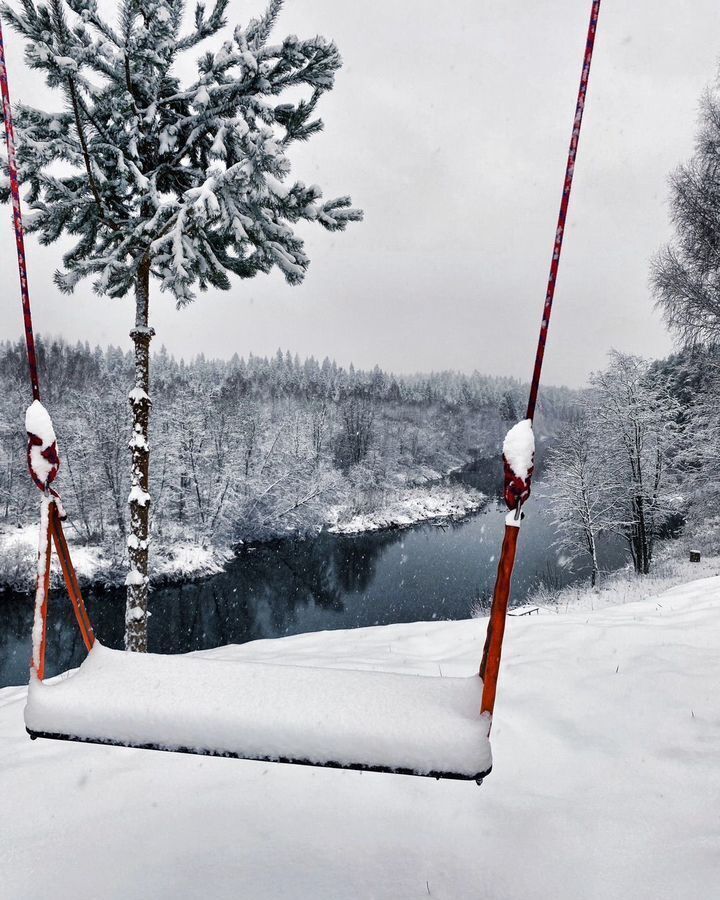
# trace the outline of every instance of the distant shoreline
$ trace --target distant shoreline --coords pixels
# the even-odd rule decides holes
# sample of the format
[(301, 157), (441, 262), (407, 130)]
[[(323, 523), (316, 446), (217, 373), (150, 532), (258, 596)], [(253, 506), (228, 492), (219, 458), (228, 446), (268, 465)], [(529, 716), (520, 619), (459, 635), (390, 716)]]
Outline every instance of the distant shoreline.
[[(186, 540), (154, 540), (151, 550), (151, 584), (153, 588), (192, 583), (222, 573), (230, 562), (244, 551), (279, 541), (290, 542), (315, 539), (322, 530), (342, 538), (410, 528), (435, 522), (459, 521), (482, 510), (489, 500), (485, 494), (461, 484), (440, 481), (401, 490), (378, 508), (360, 512), (343, 506), (329, 509), (326, 525), (314, 534), (295, 533), (266, 540), (247, 539), (230, 546), (206, 546)], [(0, 592), (30, 594), (34, 593), (37, 549), (37, 525), (25, 525), (18, 528), (0, 527)], [(83, 544), (73, 541), (71, 532), (68, 536), (74, 562), (81, 585), (95, 589), (116, 589), (123, 586), (127, 570), (127, 559), (118, 547), (122, 539), (102, 544)], [(61, 585), (60, 572), (54, 570), (54, 583)]]

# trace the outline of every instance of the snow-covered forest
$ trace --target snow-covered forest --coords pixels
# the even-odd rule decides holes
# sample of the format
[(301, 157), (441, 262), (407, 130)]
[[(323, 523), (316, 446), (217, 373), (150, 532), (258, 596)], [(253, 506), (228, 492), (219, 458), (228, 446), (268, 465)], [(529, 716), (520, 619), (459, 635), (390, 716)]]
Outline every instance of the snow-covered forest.
[(626, 541), (636, 573), (646, 576), (651, 570), (657, 540), (685, 529), (700, 549), (717, 554), (720, 506), (717, 485), (717, 461), (720, 456), (720, 429), (717, 413), (720, 397), (720, 330), (718, 326), (717, 272), (720, 267), (717, 193), (718, 149), (720, 145), (720, 91), (717, 84), (702, 97), (693, 158), (677, 167), (670, 177), (670, 205), (674, 227), (673, 239), (656, 253), (651, 265), (651, 284), (658, 309), (683, 350), (666, 359), (651, 361), (613, 351), (607, 370), (591, 375), (579, 418), (563, 431), (549, 456), (546, 495), (560, 533), (560, 546), (574, 557), (583, 556), (591, 560), (593, 585), (598, 577), (597, 537), (601, 532), (620, 534)]
[[(24, 338), (4, 330), (0, 353), (0, 897), (213, 898), (524, 900), (704, 900), (718, 895), (720, 611), (720, 79), (702, 95), (693, 150), (686, 115), (702, 48), (714, 42), (700, 3), (672, 18), (661, 3), (614, 4), (589, 86), (601, 0), (592, 0), (569, 148), (559, 115), (571, 50), (576, 88), (576, 4), (405, 4), (287, 3), (283, 0), (0, 0), (0, 88), (6, 147), (0, 154), (0, 202), (12, 204)], [(11, 102), (5, 48), (9, 59), (30, 80)], [(324, 30), (325, 18), (349, 40), (348, 65)], [(669, 225), (656, 211), (671, 158)], [(551, 222), (556, 222), (542, 311), (542, 282)], [(566, 165), (558, 218), (556, 174)]]
[[(378, 369), (363, 371), (280, 351), (272, 358), (175, 360), (163, 349), (152, 358), (152, 380), (159, 401), (150, 425), (160, 460), (150, 476), (153, 490), (151, 572), (156, 583), (217, 572), (239, 545), (276, 539), (309, 537), (324, 529), (352, 533), (406, 525), (430, 519), (457, 518), (477, 509), (498, 487), (498, 452), (505, 430), (520, 417), (526, 386), (517, 380), (449, 372), (399, 377)], [(699, 547), (713, 549), (718, 515), (714, 470), (720, 435), (712, 410), (720, 397), (720, 351), (712, 347), (687, 350), (658, 362), (614, 353), (584, 391), (545, 387), (535, 428), (540, 439), (538, 493), (548, 505), (557, 531), (556, 549), (563, 559), (591, 562), (593, 584), (607, 567), (601, 551), (603, 535), (621, 538), (638, 573), (650, 572), (658, 541), (697, 530)], [(49, 385), (63, 461), (63, 498), (70, 514), (70, 538), (81, 554), (81, 577), (106, 583), (121, 583), (126, 564), (128, 473), (126, 464), (127, 386), (132, 377), (133, 357), (116, 347), (103, 349), (53, 340), (39, 343), (41, 372), (53, 370)], [(34, 555), (35, 489), (26, 476), (25, 443), (14, 425), (25, 401), (24, 349), (20, 343), (0, 344), (0, 409), (0, 539), (4, 545), (1, 580), (6, 587), (26, 587)], [(464, 482), (446, 477), (461, 470), (469, 476)]]
[(712, 345), (688, 349), (656, 362), (613, 352), (607, 369), (592, 376), (577, 417), (562, 428), (547, 455), (545, 477), (540, 491), (558, 531), (557, 547), (571, 559), (583, 559), (592, 565), (591, 584), (596, 585), (604, 565), (598, 550), (598, 536), (612, 534), (622, 538), (636, 573), (644, 575), (651, 573), (659, 540), (689, 535), (699, 550), (716, 554), (720, 545), (718, 496), (715, 473), (720, 447), (720, 429), (715, 412), (720, 401), (720, 349)]
[[(488, 488), (496, 484), (498, 449), (507, 426), (519, 417), (525, 386), (514, 380), (449, 372), (400, 378), (377, 369), (366, 372), (279, 352), (274, 358), (177, 361), (162, 351), (153, 357), (151, 376), (157, 401), (150, 424), (158, 456), (151, 474), (153, 551), (150, 562), (157, 577), (188, 577), (222, 561), (236, 543), (312, 535), (322, 528), (355, 531), (443, 516), (454, 517), (477, 508), (483, 499), (477, 490), (443, 480), (449, 472), (468, 466), (484, 472)], [(127, 456), (128, 385), (132, 383), (133, 357), (117, 348), (102, 349), (53, 341), (39, 344), (41, 376), (52, 370), (52, 379), (46, 379), (62, 456), (63, 499), (69, 513), (70, 537), (76, 543), (103, 549), (104, 566), (99, 579), (123, 580), (129, 478)], [(0, 348), (0, 519), (5, 539), (36, 518), (36, 490), (26, 475), (25, 440), (15, 426), (26, 402), (24, 347), (6, 342)], [(547, 438), (577, 415), (577, 394), (569, 389), (545, 389), (538, 427)], [(5, 583), (23, 583), (34, 552), (34, 540), (12, 543), (3, 556)], [(184, 548), (175, 568), (169, 556)]]

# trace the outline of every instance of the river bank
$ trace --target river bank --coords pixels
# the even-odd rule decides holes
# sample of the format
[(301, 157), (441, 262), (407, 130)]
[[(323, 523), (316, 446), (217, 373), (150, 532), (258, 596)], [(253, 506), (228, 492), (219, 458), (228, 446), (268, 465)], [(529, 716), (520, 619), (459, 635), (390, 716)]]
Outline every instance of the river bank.
[(427, 487), (413, 488), (403, 492), (400, 497), (392, 498), (378, 509), (353, 514), (352, 509), (340, 508), (331, 511), (330, 519), (335, 518), (335, 522), (329, 525), (328, 531), (336, 534), (353, 535), (386, 530), (407, 528), (422, 523), (434, 521), (457, 521), (480, 510), (488, 502), (485, 494), (459, 483), (446, 483)]
[[(323, 530), (342, 535), (352, 535), (411, 527), (425, 522), (457, 521), (480, 510), (487, 501), (485, 495), (471, 487), (457, 482), (443, 481), (385, 491), (375, 497), (373, 503), (339, 505), (330, 507), (321, 526), (313, 534), (288, 532), (282, 539), (288, 541), (313, 539)], [(222, 573), (235, 557), (237, 550), (247, 545), (261, 545), (252, 534), (245, 534), (236, 542), (189, 541), (179, 528), (170, 530), (166, 527), (162, 533), (154, 535), (150, 563), (151, 584), (155, 587), (194, 581)], [(122, 536), (110, 530), (101, 542), (89, 543), (79, 539), (71, 524), (66, 530), (72, 556), (81, 584), (86, 587), (114, 588), (123, 585), (127, 571), (127, 557)], [(22, 592), (34, 590), (38, 533), (37, 524), (26, 524), (18, 527), (0, 526), (0, 590)], [(56, 559), (53, 570), (54, 581), (60, 584), (61, 574)]]
[[(349, 535), (323, 532), (311, 539), (246, 545), (216, 573), (205, 578), (153, 587), (150, 597), (149, 644), (153, 652), (180, 653), (300, 633), (408, 622), (467, 618), (475, 607), (490, 600), (504, 528), (504, 509), (491, 501), (479, 511), (456, 521), (438, 520), (408, 527)], [(522, 544), (513, 579), (513, 604), (524, 604), (530, 591), (542, 583), (562, 585), (584, 581), (588, 573), (581, 565), (573, 571), (561, 565), (552, 546), (552, 526), (542, 505), (530, 498), (522, 531)], [(0, 635), (0, 684), (19, 684), (26, 680), (32, 622), (32, 594), (6, 593), (2, 598), (3, 629)], [(82, 591), (97, 635), (107, 647), (123, 647), (126, 595), (124, 587), (92, 586)], [(63, 591), (53, 594), (54, 626), (49, 636), (48, 658), (52, 673), (78, 665), (84, 653), (72, 612)], [(623, 565), (626, 557), (622, 547), (603, 547), (604, 563), (608, 569)]]

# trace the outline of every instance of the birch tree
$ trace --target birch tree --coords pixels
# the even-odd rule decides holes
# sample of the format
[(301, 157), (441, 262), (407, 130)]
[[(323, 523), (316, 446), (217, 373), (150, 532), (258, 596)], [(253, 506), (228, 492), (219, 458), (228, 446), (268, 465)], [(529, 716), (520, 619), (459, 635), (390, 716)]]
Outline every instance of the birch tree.
[(612, 352), (610, 365), (605, 371), (595, 374), (591, 380), (596, 393), (596, 403), (592, 415), (598, 426), (601, 443), (601, 454), (608, 486), (616, 493), (616, 503), (622, 514), (619, 531), (627, 540), (636, 573), (649, 574), (656, 541), (662, 526), (673, 508), (672, 471), (671, 466), (673, 454), (678, 445), (678, 412), (676, 402), (653, 377), (648, 362), (635, 356)]
[(585, 415), (575, 423), (571, 423), (560, 433), (556, 446), (549, 452), (546, 462), (547, 469), (542, 482), (544, 495), (549, 501), (551, 520), (559, 535), (556, 546), (574, 559), (586, 558), (590, 565), (590, 584), (595, 588), (599, 576), (598, 539), (601, 533), (616, 530), (623, 524), (618, 502), (617, 485), (609, 483), (612, 476), (604, 456), (592, 415)]

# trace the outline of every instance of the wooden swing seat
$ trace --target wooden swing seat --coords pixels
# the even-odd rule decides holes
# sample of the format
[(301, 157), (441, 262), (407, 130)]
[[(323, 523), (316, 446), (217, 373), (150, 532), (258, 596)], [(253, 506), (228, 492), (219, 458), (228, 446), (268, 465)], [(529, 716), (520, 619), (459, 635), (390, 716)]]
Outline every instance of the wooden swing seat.
[(483, 684), (479, 676), (450, 678), (203, 658), (198, 656), (129, 653), (108, 649), (97, 641), (79, 669), (43, 683), (33, 675), (24, 717), (30, 736), (122, 746), (339, 768), (480, 781), (491, 771), (492, 759), (488, 736), (490, 717), (479, 715)]

